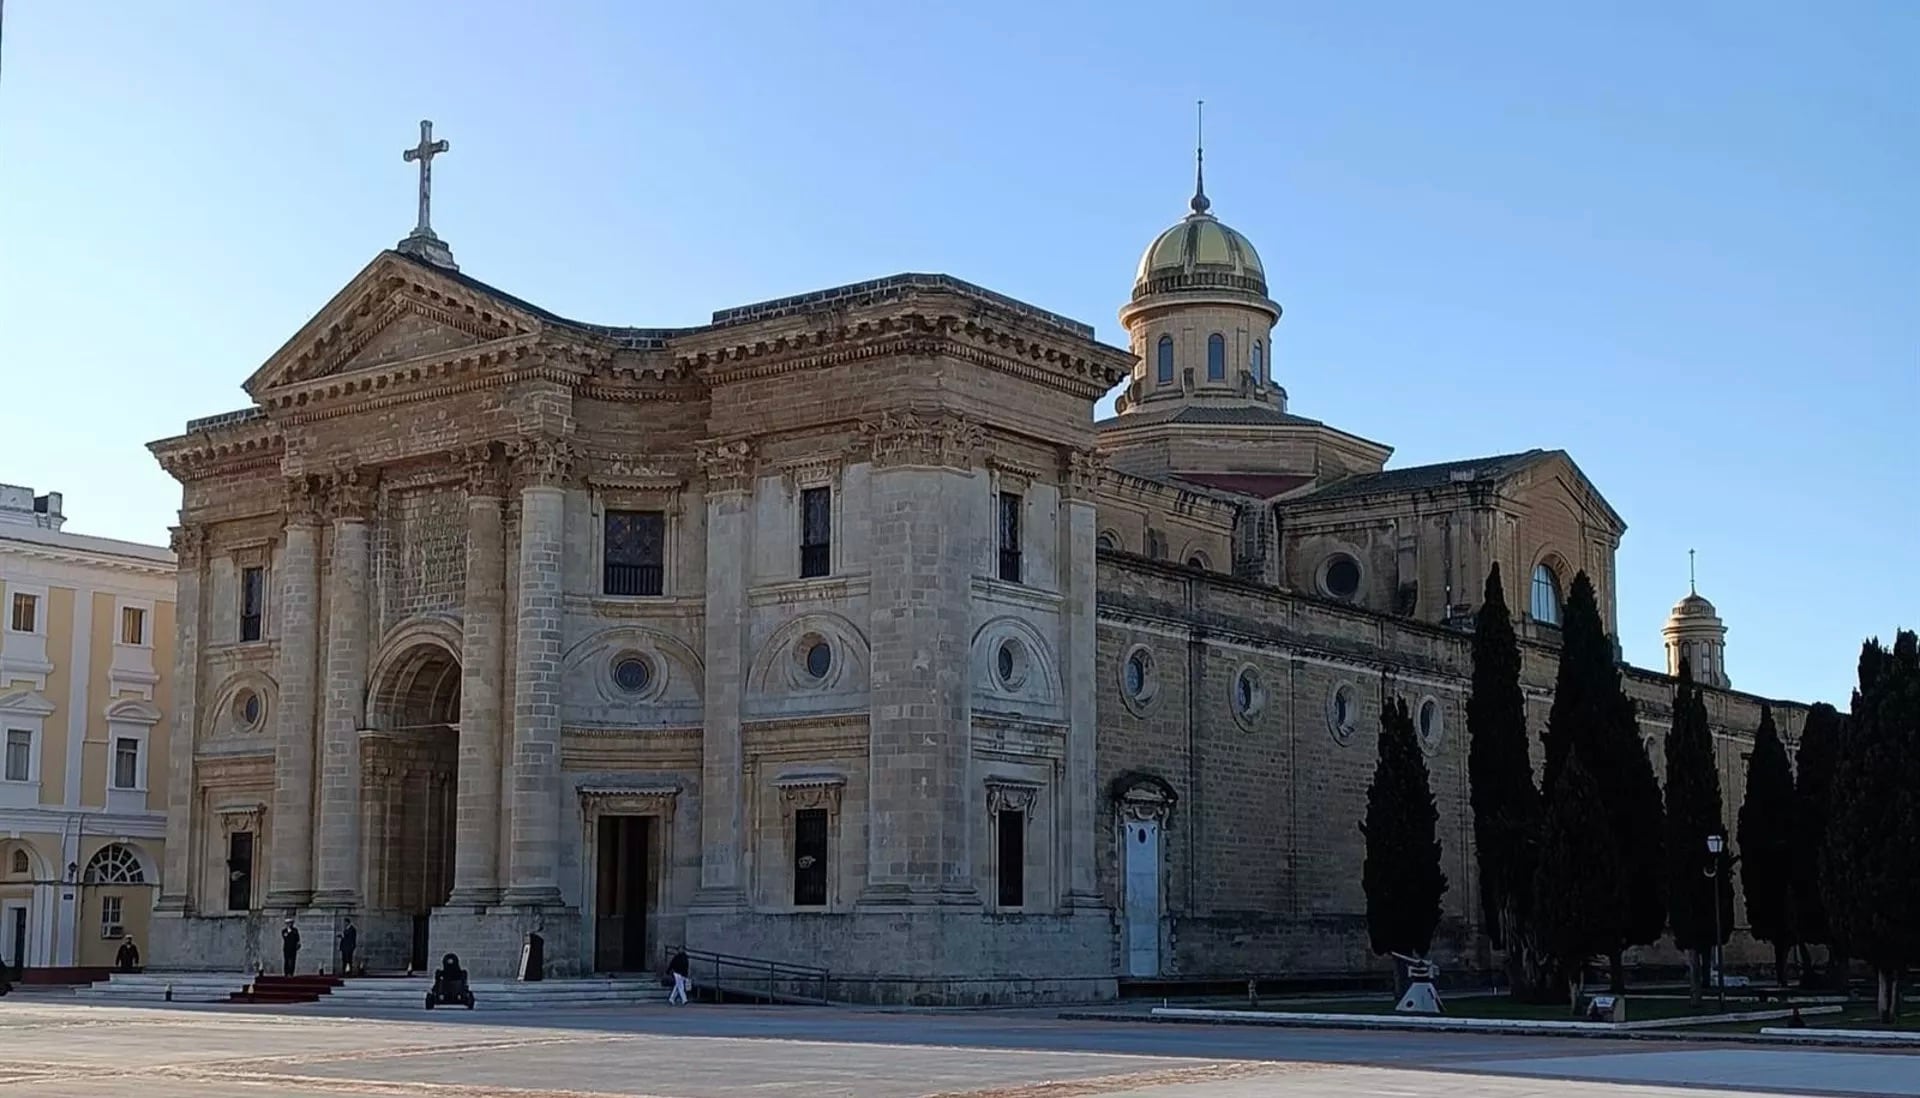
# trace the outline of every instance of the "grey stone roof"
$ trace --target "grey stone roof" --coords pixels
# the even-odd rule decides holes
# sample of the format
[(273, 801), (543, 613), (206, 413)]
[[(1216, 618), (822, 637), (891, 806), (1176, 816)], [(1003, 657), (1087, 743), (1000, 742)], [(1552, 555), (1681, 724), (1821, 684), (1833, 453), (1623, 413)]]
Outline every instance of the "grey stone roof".
[(1097, 421), (1096, 429), (1105, 430), (1167, 424), (1210, 425), (1293, 425), (1322, 426), (1322, 421), (1293, 415), (1265, 405), (1238, 405), (1210, 406), (1202, 404), (1183, 404), (1175, 407), (1132, 411)]
[(1378, 473), (1350, 476), (1290, 500), (1290, 504), (1313, 504), (1328, 500), (1376, 494), (1388, 494), (1446, 487), (1453, 484), (1474, 481), (1484, 482), (1500, 479), (1548, 455), (1550, 451), (1533, 449), (1523, 452), (1387, 470)]

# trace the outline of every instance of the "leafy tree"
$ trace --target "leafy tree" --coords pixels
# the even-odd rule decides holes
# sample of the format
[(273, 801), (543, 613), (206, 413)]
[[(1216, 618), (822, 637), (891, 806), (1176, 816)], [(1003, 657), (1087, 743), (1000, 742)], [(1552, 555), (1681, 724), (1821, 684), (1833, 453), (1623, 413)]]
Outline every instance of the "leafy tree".
[(1582, 749), (1576, 745), (1564, 756), (1558, 777), (1547, 793), (1539, 859), (1533, 880), (1532, 907), (1540, 943), (1566, 976), (1571, 1007), (1578, 1012), (1585, 962), (1594, 955), (1612, 949), (1624, 933), (1625, 885), (1619, 853), (1611, 835), (1598, 785), (1587, 770)]
[(1877, 1004), (1882, 1022), (1891, 1023), (1899, 1008), (1901, 972), (1920, 959), (1920, 646), (1913, 632), (1900, 631), (1890, 653), (1876, 638), (1864, 644), (1859, 664), (1859, 684), (1833, 776), (1826, 850), (1822, 871), (1832, 932), (1877, 970)]
[(1727, 854), (1710, 855), (1706, 846), (1709, 835), (1725, 835), (1722, 800), (1709, 723), (1700, 688), (1692, 676), (1688, 662), (1681, 661), (1672, 725), (1665, 744), (1667, 841), (1665, 845), (1670, 920), (1676, 946), (1690, 953), (1690, 993), (1697, 1003), (1700, 993), (1703, 952), (1724, 945), (1732, 929), (1732, 892)]
[(1520, 687), (1521, 659), (1496, 562), (1490, 569), (1475, 626), (1471, 694), (1466, 706), (1469, 753), (1468, 764), (1483, 923), (1493, 946), (1506, 950), (1510, 987), (1517, 994), (1533, 983), (1526, 928), (1541, 807), (1529, 751), (1524, 697)]
[(1834, 707), (1824, 702), (1811, 705), (1802, 728), (1796, 762), (1793, 844), (1794, 902), (1800, 946), (1803, 983), (1812, 971), (1809, 944), (1828, 944), (1828, 968), (1831, 976), (1845, 983), (1844, 945), (1836, 940), (1830, 930), (1821, 873), (1830, 809), (1830, 788), (1845, 719)]
[(1367, 899), (1367, 919), (1371, 945), (1376, 954), (1398, 953), (1425, 956), (1441, 916), (1441, 899), (1448, 886), (1441, 868), (1441, 847), (1436, 835), (1438, 816), (1427, 769), (1406, 704), (1397, 699), (1384, 707), (1375, 772), (1368, 791), (1366, 817), (1360, 828), (1367, 841), (1362, 882)]
[(1763, 706), (1748, 770), (1745, 798), (1738, 819), (1738, 844), (1748, 923), (1754, 937), (1771, 943), (1775, 953), (1775, 981), (1786, 987), (1787, 952), (1799, 942), (1794, 895), (1794, 836), (1796, 829), (1794, 780), (1785, 747), (1778, 733), (1770, 706)]
[(1553, 703), (1543, 741), (1547, 758), (1543, 788), (1552, 788), (1569, 752), (1579, 749), (1597, 789), (1623, 875), (1624, 905), (1620, 940), (1605, 951), (1611, 958), (1613, 987), (1622, 988), (1621, 954), (1627, 946), (1658, 941), (1666, 924), (1660, 791), (1650, 763), (1640, 742), (1634, 705), (1622, 689), (1613, 643), (1604, 630), (1591, 580), (1582, 571), (1573, 580), (1564, 609), (1561, 652)]

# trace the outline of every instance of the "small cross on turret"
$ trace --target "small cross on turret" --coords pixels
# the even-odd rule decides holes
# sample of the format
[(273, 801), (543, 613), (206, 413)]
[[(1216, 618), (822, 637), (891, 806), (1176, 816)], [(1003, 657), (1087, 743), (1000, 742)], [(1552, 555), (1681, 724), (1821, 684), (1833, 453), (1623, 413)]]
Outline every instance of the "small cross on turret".
[(432, 230), (430, 220), (431, 190), (431, 162), (434, 157), (449, 150), (449, 142), (444, 139), (435, 141), (432, 136), (432, 121), (423, 119), (420, 124), (420, 143), (402, 153), (404, 162), (419, 162), (418, 219), (415, 229), (396, 247), (401, 252), (452, 270), (459, 270), (448, 247)]

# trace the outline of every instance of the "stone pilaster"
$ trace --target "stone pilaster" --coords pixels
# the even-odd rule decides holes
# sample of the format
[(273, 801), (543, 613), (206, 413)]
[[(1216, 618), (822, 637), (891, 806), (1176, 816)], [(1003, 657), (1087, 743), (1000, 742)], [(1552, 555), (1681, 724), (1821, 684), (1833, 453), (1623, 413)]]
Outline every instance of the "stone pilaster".
[(350, 469), (328, 479), (328, 501), (332, 519), (332, 546), (329, 588), (320, 781), (320, 804), (315, 906), (349, 908), (360, 904), (362, 762), (359, 732), (364, 725), (372, 637), (369, 629), (370, 559), (370, 521), (374, 499), (374, 470)]
[(319, 637), (319, 494), (311, 478), (301, 477), (286, 483), (286, 537), (278, 565), (277, 609), (281, 627), (275, 674), (278, 689), (271, 847), (266, 905), (271, 908), (305, 907), (313, 894), (313, 802)]
[(517, 442), (513, 461), (520, 488), (521, 513), (514, 668), (514, 767), (512, 836), (509, 881), (503, 901), (515, 905), (557, 905), (561, 899), (558, 884), (560, 702), (563, 628), (564, 485), (571, 467), (571, 454), (564, 441), (534, 437)]
[(972, 478), (984, 444), (982, 428), (957, 416), (889, 415), (866, 429), (871, 450), (872, 580), (868, 877), (860, 899), (863, 905), (979, 904), (971, 865), (969, 660), (972, 578), (981, 555), (974, 551), (985, 531), (993, 530), (986, 498)]
[(198, 723), (198, 671), (201, 648), (202, 581), (205, 570), (205, 530), (201, 525), (184, 523), (172, 531), (172, 545), (177, 561), (175, 665), (173, 673), (173, 714), (169, 740), (167, 818), (164, 863), (156, 911), (180, 915), (189, 913), (193, 907), (189, 856), (194, 844), (193, 807), (196, 783), (194, 762)]
[(1096, 547), (1098, 528), (1095, 500), (1102, 464), (1096, 451), (1075, 449), (1064, 454), (1058, 545), (1064, 633), (1062, 676), (1067, 692), (1068, 732), (1062, 794), (1066, 805), (1056, 864), (1068, 867), (1065, 883), (1067, 905), (1078, 908), (1103, 908), (1094, 875), (1097, 784), (1096, 745), (1097, 572)]
[(467, 538), (461, 664), (461, 685), (454, 888), (449, 905), (479, 907), (497, 902), (500, 893), (497, 870), (500, 794), (499, 771), (503, 680), (505, 569), (503, 509), (505, 489), (502, 464), (489, 444), (467, 454)]
[(745, 441), (704, 443), (698, 456), (706, 477), (707, 531), (707, 570), (705, 674), (701, 806), (701, 884), (692, 904), (705, 909), (741, 907), (745, 900), (742, 870), (742, 823), (744, 807), (740, 730), (741, 690), (746, 670), (747, 585), (752, 549), (751, 501), (755, 467), (751, 446)]

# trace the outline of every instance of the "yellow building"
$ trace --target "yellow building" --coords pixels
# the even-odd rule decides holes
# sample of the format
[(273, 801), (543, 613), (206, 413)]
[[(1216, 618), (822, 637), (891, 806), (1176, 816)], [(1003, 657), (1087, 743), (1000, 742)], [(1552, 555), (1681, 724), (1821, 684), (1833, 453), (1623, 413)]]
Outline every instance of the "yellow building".
[(32, 980), (59, 980), (111, 965), (125, 937), (145, 951), (148, 918), (158, 891), (167, 802), (167, 723), (174, 642), (175, 556), (165, 548), (63, 532), (62, 496), (0, 483), (0, 733), (4, 767), (0, 772), (0, 958)]

